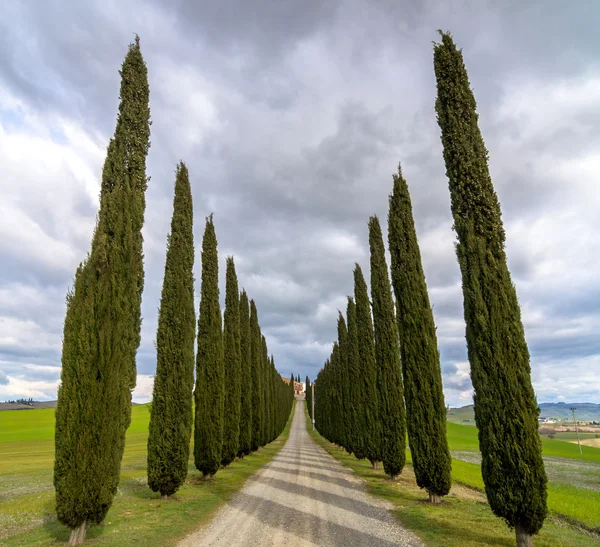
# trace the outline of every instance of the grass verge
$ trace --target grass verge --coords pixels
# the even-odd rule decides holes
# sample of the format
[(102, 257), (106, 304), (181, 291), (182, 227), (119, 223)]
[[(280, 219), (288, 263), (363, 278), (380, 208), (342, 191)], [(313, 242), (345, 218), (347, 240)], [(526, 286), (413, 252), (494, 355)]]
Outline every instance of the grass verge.
[[(220, 470), (212, 481), (200, 481), (200, 473), (193, 467), (193, 457), (190, 458), (188, 477), (184, 485), (171, 499), (165, 500), (147, 488), (146, 463), (147, 431), (149, 412), (143, 405), (133, 408), (132, 426), (128, 431), (119, 489), (112, 506), (104, 522), (98, 526), (90, 527), (85, 544), (108, 546), (138, 545), (146, 547), (173, 546), (208, 520), (218, 508), (231, 499), (242, 487), (248, 478), (270, 461), (287, 441), (296, 402), (283, 432), (276, 440), (241, 460), (237, 460), (226, 468)], [(63, 544), (69, 537), (69, 530), (56, 520), (52, 481), (53, 451), (54, 447), (51, 439), (32, 440), (36, 435), (27, 433), (27, 426), (18, 433), (10, 432), (12, 440), (5, 441), (0, 437), (0, 545), (9, 547), (24, 546), (47, 546)], [(19, 411), (30, 416), (17, 419), (32, 419), (39, 410)], [(40, 419), (43, 423), (47, 418), (44, 414)]]
[[(482, 492), (456, 483), (441, 505), (433, 506), (426, 502), (427, 497), (424, 491), (417, 486), (410, 461), (410, 454), (407, 454), (408, 463), (399, 479), (395, 481), (388, 480), (382, 470), (373, 470), (367, 460), (358, 460), (344, 450), (324, 439), (317, 431), (313, 432), (306, 412), (308, 432), (314, 441), (345, 466), (353, 470), (355, 474), (365, 480), (369, 493), (386, 500), (394, 506), (393, 512), (401, 524), (421, 538), (426, 545), (450, 547), (515, 546), (514, 532), (507, 527), (502, 520), (494, 516)], [(581, 547), (600, 544), (598, 537), (562, 520), (551, 517), (546, 522), (541, 532), (534, 540), (536, 547), (555, 547), (560, 546)], [(463, 465), (479, 467), (474, 464), (453, 460), (453, 480), (458, 480), (455, 474), (456, 466), (464, 472)], [(466, 468), (467, 474), (473, 470)]]

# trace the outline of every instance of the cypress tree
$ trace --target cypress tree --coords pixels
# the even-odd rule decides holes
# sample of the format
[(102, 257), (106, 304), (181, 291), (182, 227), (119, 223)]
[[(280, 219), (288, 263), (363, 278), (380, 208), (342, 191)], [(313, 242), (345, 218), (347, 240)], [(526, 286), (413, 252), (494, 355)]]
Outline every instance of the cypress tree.
[(251, 338), (250, 349), (252, 373), (252, 422), (251, 451), (257, 450), (262, 444), (262, 424), (264, 420), (263, 393), (263, 384), (261, 360), (261, 337), (257, 311), (254, 300), (250, 300), (250, 324)]
[(374, 332), (367, 286), (360, 266), (356, 264), (354, 271), (355, 297), (356, 307), (356, 324), (359, 374), (357, 378), (358, 388), (361, 392), (361, 406), (357, 409), (360, 414), (358, 434), (360, 436), (359, 445), (364, 454), (376, 468), (381, 458), (378, 408), (379, 404), (377, 390), (377, 373), (374, 342)]
[(54, 480), (58, 520), (71, 529), (70, 543), (75, 546), (84, 540), (88, 524), (99, 523), (105, 518), (117, 490), (126, 431), (131, 420), (131, 393), (136, 383), (136, 354), (140, 341), (141, 313), (140, 305), (144, 279), (141, 230), (144, 222), (145, 194), (148, 180), (145, 171), (150, 132), (149, 90), (146, 66), (136, 37), (135, 43), (131, 44), (122, 66), (119, 111), (114, 137), (110, 141), (102, 175), (99, 212), (90, 252), (76, 272), (73, 290), (68, 292), (63, 341), (61, 383), (59, 388), (56, 415)]
[(366, 457), (361, 433), (362, 427), (361, 411), (363, 399), (359, 383), (360, 375), (360, 363), (358, 349), (358, 345), (356, 315), (356, 305), (353, 297), (348, 297), (347, 312), (348, 345), (347, 354), (349, 382), (348, 406), (346, 415), (348, 423), (348, 429), (349, 433), (348, 437), (349, 448), (359, 460)]
[(277, 375), (275, 367), (273, 354), (271, 355), (269, 361), (270, 386), (271, 390), (271, 436), (270, 441), (274, 440), (278, 437), (277, 424), (278, 403), (277, 396), (276, 383)]
[(269, 361), (268, 356), (268, 350), (265, 336), (261, 334), (261, 362), (263, 378), (263, 407), (264, 417), (262, 431), (262, 445), (266, 445), (270, 440), (271, 407), (270, 394), (270, 386), (268, 370)]
[(338, 375), (340, 396), (340, 412), (341, 416), (340, 431), (340, 444), (351, 454), (350, 443), (348, 438), (350, 435), (348, 417), (348, 408), (350, 404), (349, 397), (349, 383), (350, 381), (348, 367), (348, 335), (347, 326), (343, 314), (339, 311), (337, 325), (339, 352), (339, 371)]
[(541, 454), (541, 444), (538, 431), (538, 409), (532, 384), (528, 349), (515, 288), (508, 269), (505, 251), (505, 238), (499, 202), (493, 186), (488, 167), (488, 155), (479, 128), (475, 102), (462, 56), (448, 33), (441, 33), (442, 41), (434, 46), (434, 65), (437, 83), (436, 111), (441, 133), (455, 229), (458, 237), (457, 254), (462, 276), (467, 345), (474, 391), (474, 407), (482, 459), (482, 471), (487, 497), (493, 512), (515, 528), (518, 545), (530, 545), (532, 535), (540, 530), (547, 513), (547, 479)]
[(308, 374), (306, 377), (306, 403), (309, 416), (312, 421), (312, 389), (309, 377), (308, 378)]
[(251, 344), (250, 315), (248, 297), (244, 289), (242, 291), (240, 301), (240, 337), (241, 359), (241, 397), (240, 430), (238, 455), (241, 457), (250, 453), (251, 449), (252, 427), (252, 399), (253, 391), (251, 354), (250, 349)]
[(195, 415), (194, 458), (197, 469), (208, 479), (216, 473), (222, 461), (224, 400), (224, 373), (222, 320), (219, 301), (218, 272), (218, 259), (217, 242), (212, 215), (207, 218), (202, 247), (201, 299), (199, 309), (198, 332), (198, 347), (196, 361)]
[(330, 416), (331, 416), (329, 437), (331, 441), (338, 445), (341, 445), (341, 434), (343, 418), (341, 404), (340, 387), (341, 383), (339, 375), (340, 356), (339, 345), (337, 341), (334, 340), (330, 360), (328, 381), (329, 381), (328, 393), (330, 400)]
[(440, 497), (448, 494), (451, 486), (451, 462), (446, 433), (446, 415), (435, 323), (428, 295), (415, 228), (410, 197), (407, 184), (399, 167), (394, 179), (393, 194), (389, 197), (388, 238), (392, 264), (392, 279), (397, 305), (397, 320), (401, 334), (400, 345), (407, 416), (407, 427), (412, 461), (417, 483), (422, 488), (426, 489), (432, 502), (437, 503)]
[(194, 261), (193, 214), (192, 198), (187, 168), (182, 162), (177, 166), (171, 232), (168, 238), (164, 278), (159, 312), (157, 336), (157, 367), (154, 381), (148, 441), (148, 486), (165, 497), (174, 494), (183, 483), (187, 475), (191, 432), (193, 423), (192, 406), (192, 394), (194, 379), (195, 314), (193, 265)]
[(385, 248), (380, 224), (377, 215), (369, 219), (369, 232), (371, 275), (371, 291), (372, 295), (376, 362), (377, 366), (377, 390), (379, 398), (379, 423), (381, 430), (381, 456), (385, 472), (393, 479), (401, 472), (405, 464), (406, 436), (406, 422), (397, 328), (395, 319), (394, 306), (385, 255)]
[(233, 257), (228, 257), (226, 265), (226, 304), (224, 316), (224, 406), (222, 464), (226, 466), (233, 461), (237, 454), (239, 447), (240, 425), (241, 390), (241, 372), (240, 307), (237, 276)]

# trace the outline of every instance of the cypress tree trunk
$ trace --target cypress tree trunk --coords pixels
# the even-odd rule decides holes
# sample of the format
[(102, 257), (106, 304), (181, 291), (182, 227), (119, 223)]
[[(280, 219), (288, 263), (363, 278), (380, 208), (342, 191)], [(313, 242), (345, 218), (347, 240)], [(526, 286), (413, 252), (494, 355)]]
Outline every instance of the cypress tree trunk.
[(222, 464), (226, 466), (233, 461), (239, 451), (240, 423), (241, 391), (241, 372), (240, 307), (237, 276), (233, 257), (228, 257), (226, 271), (226, 305), (224, 317), (224, 370), (225, 374), (224, 387), (224, 422), (223, 443)]
[(192, 408), (192, 395), (194, 379), (195, 314), (193, 265), (194, 261), (193, 211), (191, 190), (186, 166), (182, 162), (177, 166), (171, 228), (171, 233), (168, 237), (165, 270), (158, 321), (157, 340), (157, 367), (154, 381), (148, 443), (148, 486), (165, 497), (174, 494), (184, 482), (187, 475), (191, 432), (193, 423)]
[(240, 337), (241, 359), (241, 396), (240, 429), (239, 446), (238, 455), (241, 457), (250, 453), (251, 449), (252, 429), (252, 414), (253, 410), (252, 406), (253, 384), (251, 366), (252, 368), (250, 349), (251, 342), (250, 319), (250, 314), (248, 298), (244, 289), (240, 298)]
[(398, 175), (394, 175), (394, 186), (390, 201), (388, 220), (388, 238), (392, 267), (392, 281), (397, 303), (401, 358), (403, 373), (409, 443), (417, 484), (429, 493), (430, 501), (434, 503), (449, 492), (451, 485), (451, 459), (446, 436), (446, 416), (439, 356), (434, 319), (429, 300), (413, 218), (411, 201), (407, 185), (399, 166)]
[(61, 381), (56, 412), (54, 482), (58, 520), (73, 530), (72, 539), (80, 543), (84, 539), (87, 525), (102, 522), (110, 507), (118, 485), (126, 431), (131, 419), (131, 392), (136, 382), (136, 354), (140, 339), (141, 312), (140, 307), (144, 280), (141, 229), (144, 223), (146, 178), (145, 164), (149, 146), (150, 127), (149, 92), (146, 66), (136, 37), (135, 43), (131, 44), (122, 66), (119, 112), (114, 136), (109, 145), (102, 175), (100, 209), (89, 256), (77, 269), (73, 290), (68, 292), (63, 341)]
[(360, 433), (361, 425), (360, 415), (362, 403), (362, 394), (359, 388), (360, 368), (360, 364), (358, 350), (358, 345), (356, 317), (356, 305), (353, 297), (348, 297), (347, 312), (348, 344), (347, 356), (348, 360), (348, 372), (350, 380), (349, 385), (349, 404), (347, 407), (347, 413), (350, 449), (354, 454), (357, 459), (365, 459), (365, 451)]
[(371, 292), (372, 296), (375, 342), (375, 352), (377, 367), (377, 381), (379, 400), (379, 422), (381, 429), (381, 457), (386, 474), (393, 479), (401, 472), (405, 464), (406, 436), (406, 421), (404, 405), (404, 397), (397, 329), (394, 310), (394, 306), (385, 256), (385, 249), (380, 224), (377, 216), (372, 216), (369, 221), (369, 237), (371, 257)]
[(538, 411), (532, 384), (528, 350), (515, 289), (508, 269), (504, 247), (505, 237), (499, 204), (488, 169), (487, 152), (478, 126), (475, 99), (471, 90), (461, 52), (456, 48), (450, 35), (442, 33), (442, 42), (434, 47), (434, 64), (438, 91), (436, 110), (441, 131), (455, 227), (458, 237), (457, 254), (462, 275), (467, 346), (474, 392), (475, 415), (482, 458), (482, 471), (487, 497), (493, 512), (517, 530), (518, 539), (539, 532), (547, 513), (547, 480), (541, 453), (541, 444), (538, 432)]
[(201, 296), (198, 325), (198, 347), (196, 363), (194, 459), (197, 469), (202, 472), (205, 478), (211, 478), (219, 469), (222, 459), (224, 399), (224, 374), (222, 321), (219, 301), (217, 244), (212, 215), (207, 219), (202, 248), (202, 269)]
[(261, 446), (262, 436), (262, 424), (264, 420), (263, 395), (263, 385), (261, 359), (261, 337), (256, 306), (253, 299), (250, 302), (250, 330), (251, 337), (250, 350), (253, 382), (252, 385), (252, 422), (251, 451), (255, 451)]
[(359, 366), (359, 374), (357, 378), (358, 388), (362, 393), (361, 405), (358, 410), (360, 414), (359, 423), (360, 446), (364, 451), (364, 455), (376, 467), (381, 458), (378, 409), (379, 404), (377, 390), (377, 373), (374, 343), (374, 333), (367, 287), (360, 265), (356, 264), (354, 273), (356, 312), (358, 360)]

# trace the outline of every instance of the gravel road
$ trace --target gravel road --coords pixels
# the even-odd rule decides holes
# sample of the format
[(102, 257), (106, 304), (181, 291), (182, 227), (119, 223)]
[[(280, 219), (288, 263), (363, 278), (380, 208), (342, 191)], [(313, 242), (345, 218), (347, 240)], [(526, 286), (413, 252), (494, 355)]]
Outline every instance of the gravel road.
[(303, 400), (297, 402), (290, 435), (286, 444), (271, 462), (253, 476), (236, 496), (216, 514), (210, 523), (181, 542), (178, 547), (207, 546), (245, 547), (282, 546), (302, 547), (317, 546), (372, 547), (417, 546), (423, 545), (418, 538), (400, 526), (389, 512), (386, 504), (369, 496), (365, 491), (362, 482), (315, 443), (307, 434)]

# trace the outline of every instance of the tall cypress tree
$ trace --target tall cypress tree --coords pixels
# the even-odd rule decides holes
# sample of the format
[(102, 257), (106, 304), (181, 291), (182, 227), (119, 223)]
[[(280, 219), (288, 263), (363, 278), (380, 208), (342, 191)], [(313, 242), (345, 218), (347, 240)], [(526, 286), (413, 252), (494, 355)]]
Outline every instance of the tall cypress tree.
[(362, 395), (358, 412), (360, 413), (358, 434), (360, 435), (359, 445), (364, 454), (376, 468), (381, 457), (378, 409), (379, 405), (377, 389), (377, 373), (374, 342), (374, 333), (367, 285), (360, 267), (357, 263), (354, 270), (354, 280), (356, 311), (356, 323), (359, 375), (357, 379), (358, 387)]
[(340, 387), (341, 383), (339, 375), (340, 356), (339, 345), (337, 341), (334, 341), (330, 358), (328, 395), (330, 399), (330, 426), (329, 439), (337, 445), (341, 445), (341, 434), (343, 418), (341, 404)]
[(338, 375), (340, 395), (340, 413), (342, 417), (340, 427), (340, 444), (351, 454), (349, 438), (350, 434), (348, 418), (348, 408), (350, 404), (349, 397), (349, 383), (350, 381), (348, 367), (348, 334), (346, 322), (342, 313), (339, 311), (337, 325), (339, 352), (339, 370)]
[(192, 394), (194, 379), (195, 314), (193, 265), (194, 261), (193, 214), (192, 198), (187, 168), (182, 161), (177, 167), (171, 228), (167, 243), (167, 253), (158, 322), (157, 339), (157, 367), (154, 381), (148, 441), (148, 486), (165, 497), (174, 494), (183, 483), (187, 475), (191, 433), (193, 424), (192, 405)]
[(248, 297), (244, 289), (242, 291), (240, 301), (240, 337), (241, 359), (241, 400), (240, 423), (240, 430), (238, 454), (241, 457), (250, 453), (251, 449), (252, 429), (252, 413), (253, 379), (252, 375), (251, 350), (250, 312), (249, 307)]
[(375, 352), (377, 367), (377, 390), (379, 398), (379, 412), (378, 417), (381, 430), (381, 456), (385, 472), (393, 479), (401, 472), (405, 464), (406, 436), (406, 422), (397, 328), (395, 319), (394, 306), (385, 255), (385, 249), (380, 225), (377, 215), (369, 219), (369, 233), (371, 273), (371, 287), (375, 341)]
[(207, 218), (202, 247), (201, 296), (198, 325), (198, 348), (196, 360), (195, 415), (194, 457), (197, 469), (202, 472), (205, 478), (211, 478), (219, 469), (222, 459), (224, 399), (224, 376), (222, 320), (219, 301), (218, 272), (218, 259), (217, 242), (212, 215)]
[(262, 445), (266, 445), (270, 440), (270, 436), (269, 425), (271, 421), (271, 411), (270, 390), (270, 386), (268, 370), (269, 365), (268, 350), (265, 336), (261, 334), (261, 362), (263, 378), (263, 407), (264, 417), (262, 431)]
[(250, 300), (250, 331), (251, 336), (250, 347), (252, 378), (252, 422), (251, 451), (257, 450), (262, 444), (262, 426), (264, 419), (263, 394), (263, 384), (261, 360), (262, 348), (261, 337), (257, 311), (254, 300)]
[(75, 546), (83, 541), (88, 524), (99, 523), (105, 518), (117, 489), (126, 431), (131, 420), (131, 393), (136, 383), (136, 354), (140, 341), (141, 301), (144, 279), (141, 230), (144, 223), (146, 178), (146, 159), (149, 147), (150, 125), (149, 90), (146, 66), (136, 37), (135, 43), (131, 44), (122, 66), (119, 112), (114, 136), (109, 145), (102, 175), (100, 209), (89, 255), (77, 270), (73, 289), (67, 296), (67, 309), (64, 327), (61, 380), (56, 413), (54, 479), (58, 520), (71, 529), (70, 543)]
[(365, 451), (362, 439), (362, 435), (360, 435), (362, 421), (361, 416), (362, 398), (362, 394), (359, 381), (360, 377), (360, 363), (358, 349), (358, 345), (356, 315), (356, 305), (353, 297), (348, 297), (347, 310), (346, 314), (347, 318), (348, 341), (347, 352), (348, 371), (349, 379), (348, 402), (346, 415), (347, 421), (347, 441), (349, 444), (349, 450), (359, 459), (365, 458)]
[(505, 238), (499, 202), (489, 173), (487, 152), (478, 125), (475, 99), (470, 86), (461, 51), (457, 50), (450, 34), (441, 33), (442, 41), (434, 46), (434, 65), (437, 82), (436, 110), (441, 133), (455, 229), (458, 237), (457, 254), (462, 276), (467, 345), (474, 391), (474, 407), (482, 459), (482, 473), (488, 500), (494, 513), (516, 529), (517, 544), (531, 545), (531, 535), (539, 532), (547, 513), (547, 479), (541, 454), (541, 444), (538, 431), (538, 410), (531, 379), (529, 356), (515, 288), (508, 269), (504, 247)]
[(389, 203), (388, 228), (388, 238), (392, 267), (392, 282), (396, 298), (398, 314), (397, 320), (401, 334), (400, 345), (407, 416), (407, 426), (411, 456), (417, 484), (427, 490), (431, 502), (436, 503), (449, 492), (451, 485), (451, 462), (446, 433), (446, 417), (440, 363), (434, 319), (428, 295), (415, 228), (409, 191), (399, 165)]
[(277, 394), (277, 372), (275, 367), (274, 358), (271, 354), (270, 361), (271, 384), (272, 402), (272, 431), (271, 440), (275, 440), (278, 435), (277, 425), (278, 419), (277, 415), (279, 411), (279, 404)]
[(240, 307), (237, 276), (233, 257), (228, 257), (226, 265), (226, 304), (224, 316), (224, 407), (222, 464), (226, 466), (233, 461), (239, 451), (241, 395), (241, 356), (240, 323)]
[(310, 380), (308, 376), (307, 374), (305, 384), (306, 394), (305, 398), (307, 407), (307, 410), (310, 418), (312, 419), (312, 389)]

